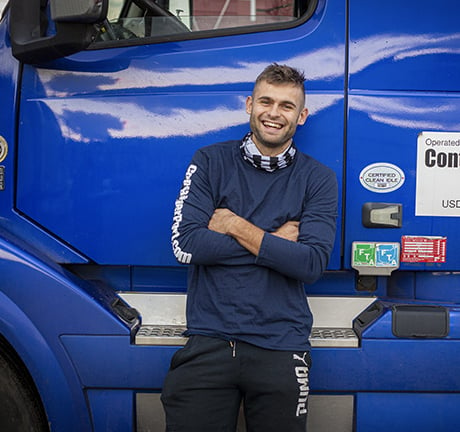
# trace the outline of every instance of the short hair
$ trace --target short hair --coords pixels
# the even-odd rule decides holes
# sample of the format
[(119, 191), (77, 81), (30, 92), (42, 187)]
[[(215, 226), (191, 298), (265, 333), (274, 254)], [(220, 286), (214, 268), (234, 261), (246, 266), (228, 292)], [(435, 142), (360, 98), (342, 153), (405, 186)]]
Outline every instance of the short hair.
[(255, 84), (256, 85), (261, 82), (264, 81), (270, 84), (291, 84), (302, 89), (305, 94), (305, 83), (306, 79), (303, 72), (295, 68), (285, 65), (280, 65), (276, 63), (272, 63), (263, 70), (257, 78)]

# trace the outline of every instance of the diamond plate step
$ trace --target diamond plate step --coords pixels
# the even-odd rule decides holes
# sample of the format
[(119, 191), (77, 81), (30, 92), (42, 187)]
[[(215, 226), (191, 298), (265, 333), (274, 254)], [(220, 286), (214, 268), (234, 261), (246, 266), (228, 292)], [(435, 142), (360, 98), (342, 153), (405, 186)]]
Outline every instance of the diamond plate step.
[(188, 341), (186, 337), (181, 334), (187, 329), (183, 326), (155, 325), (146, 325), (141, 327), (136, 335), (135, 340), (136, 345), (184, 345)]
[(348, 328), (313, 328), (310, 337), (310, 342), (313, 347), (359, 347), (359, 340), (356, 334), (352, 329)]
[[(136, 345), (161, 345), (180, 346), (185, 344), (187, 338), (182, 335), (185, 330), (185, 326), (153, 325), (145, 325), (140, 328), (136, 336), (135, 341)], [(313, 328), (310, 338), (311, 347), (359, 347), (359, 342), (358, 338), (352, 329), (344, 328)]]
[[(119, 296), (129, 305), (138, 310), (142, 318), (142, 325), (135, 338), (135, 343), (139, 345), (166, 345), (179, 346), (184, 345), (187, 339), (182, 334), (186, 327), (186, 295), (178, 293), (150, 293), (120, 292)], [(312, 347), (359, 347), (359, 340), (352, 328), (353, 318), (367, 308), (376, 299), (368, 297), (307, 297), (313, 317), (313, 328), (310, 340)]]

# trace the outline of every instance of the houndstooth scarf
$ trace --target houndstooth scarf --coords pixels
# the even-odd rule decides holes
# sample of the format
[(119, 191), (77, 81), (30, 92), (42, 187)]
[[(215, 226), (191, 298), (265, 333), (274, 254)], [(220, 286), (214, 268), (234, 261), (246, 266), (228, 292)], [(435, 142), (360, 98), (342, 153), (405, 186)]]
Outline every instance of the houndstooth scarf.
[(243, 158), (255, 167), (266, 171), (271, 172), (287, 167), (293, 162), (296, 151), (293, 141), (291, 144), (282, 154), (275, 156), (266, 156), (262, 155), (252, 139), (252, 132), (249, 132), (243, 139), (240, 148)]

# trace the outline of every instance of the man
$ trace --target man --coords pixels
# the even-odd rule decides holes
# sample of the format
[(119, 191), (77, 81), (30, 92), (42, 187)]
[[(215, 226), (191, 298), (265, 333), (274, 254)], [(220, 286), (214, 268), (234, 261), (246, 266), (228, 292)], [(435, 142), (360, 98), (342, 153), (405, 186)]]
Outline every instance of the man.
[(162, 397), (166, 415), (167, 431), (183, 431), (206, 432), (235, 431), (239, 407), (243, 400), (247, 430), (254, 432), (305, 432), (310, 360), (308, 339), (312, 323), (303, 283), (311, 283), (318, 279), (326, 267), (334, 241), (337, 198), (336, 176), (330, 169), (297, 150), (292, 139), (297, 127), (304, 124), (308, 115), (305, 105), (304, 75), (291, 67), (271, 64), (257, 78), (252, 96), (247, 98), (246, 109), (250, 117), (250, 132), (243, 140), (220, 143), (200, 149), (194, 156), (176, 203), (172, 233), (172, 247), (179, 262), (189, 264), (187, 311), (187, 345), (173, 356), (170, 370), (165, 382)]

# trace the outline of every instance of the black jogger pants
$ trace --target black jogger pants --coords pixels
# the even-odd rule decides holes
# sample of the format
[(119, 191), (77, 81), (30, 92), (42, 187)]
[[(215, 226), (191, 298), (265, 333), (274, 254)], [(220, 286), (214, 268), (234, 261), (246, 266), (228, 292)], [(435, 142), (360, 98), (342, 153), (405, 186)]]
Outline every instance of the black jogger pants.
[(309, 370), (311, 363), (309, 352), (295, 352), (268, 350), (242, 342), (231, 342), (220, 339), (194, 335), (190, 337), (185, 347), (177, 351), (171, 361), (171, 367), (164, 384), (162, 400), (166, 416), (167, 432), (235, 432), (240, 405), (243, 401), (247, 432), (306, 432), (307, 399), (309, 390)]

